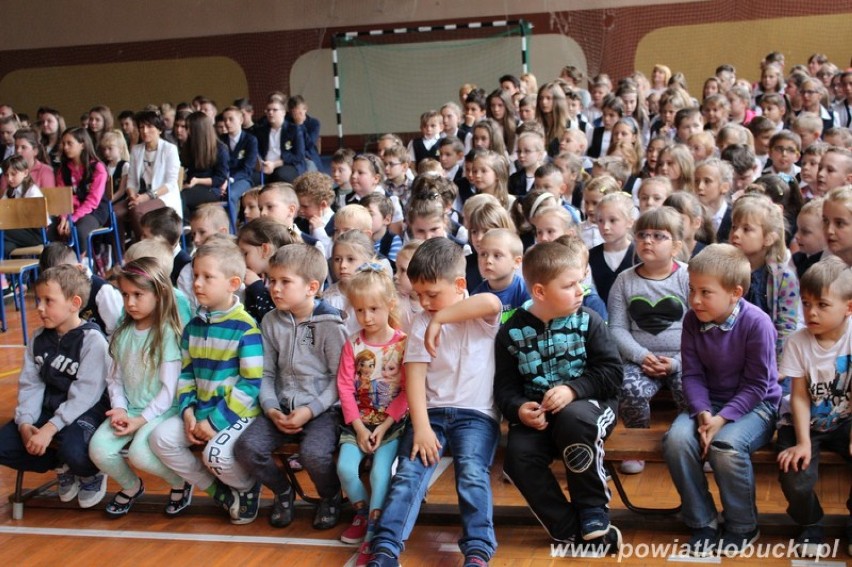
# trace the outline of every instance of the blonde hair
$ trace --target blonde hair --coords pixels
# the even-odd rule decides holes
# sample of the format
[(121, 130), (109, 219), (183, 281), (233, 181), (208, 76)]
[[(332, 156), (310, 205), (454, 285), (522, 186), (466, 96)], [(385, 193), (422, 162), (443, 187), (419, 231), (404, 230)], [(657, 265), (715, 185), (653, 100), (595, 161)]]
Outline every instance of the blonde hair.
[(227, 277), (237, 277), (241, 280), (245, 278), (246, 267), (245, 260), (240, 249), (230, 238), (211, 238), (198, 248), (193, 259), (193, 263), (203, 257), (212, 257), (217, 261), (219, 270)]
[(751, 266), (745, 254), (739, 249), (729, 244), (718, 243), (708, 245), (690, 260), (688, 267), (689, 274), (703, 275), (717, 279), (724, 289), (731, 291), (738, 286), (745, 292), (749, 288), (751, 280)]
[(476, 230), (484, 230), (494, 228), (506, 228), (514, 230), (515, 226), (508, 212), (493, 195), (487, 194), (473, 195), (464, 205), (463, 213), (465, 225), (469, 231)]
[(356, 301), (367, 297), (379, 299), (389, 308), (389, 325), (395, 329), (401, 329), (401, 321), (398, 311), (398, 296), (392, 277), (383, 269), (376, 269), (371, 265), (360, 267), (347, 283), (345, 293), (350, 305), (355, 305)]
[(761, 228), (764, 235), (771, 234), (775, 235), (775, 242), (765, 249), (767, 262), (782, 263), (786, 261), (786, 248), (784, 236), (784, 221), (781, 209), (772, 202), (767, 196), (756, 193), (747, 193), (738, 199), (734, 204), (732, 212), (732, 224), (735, 226), (745, 219), (753, 219)]
[(334, 216), (335, 226), (342, 221), (350, 221), (357, 226), (357, 230), (372, 230), (372, 218), (368, 209), (360, 204), (350, 204), (339, 209)]
[(566, 232), (575, 228), (575, 223), (573, 218), (564, 207), (556, 205), (547, 205), (539, 208), (535, 210), (530, 220), (533, 220), (547, 216), (554, 216), (562, 222), (563, 227)]
[(823, 205), (826, 198), (818, 197), (811, 200), (804, 204), (799, 212), (799, 216), (804, 214), (816, 216), (821, 222), (822, 216)]
[[(99, 144), (99, 148), (103, 148), (114, 144), (119, 150), (119, 160), (129, 161), (130, 158), (128, 148), (123, 133), (116, 130), (110, 130), (112, 131), (107, 131), (102, 134)], [(120, 175), (120, 171), (116, 173)]]
[(621, 186), (615, 178), (610, 175), (602, 175), (592, 179), (584, 186), (583, 192), (599, 192), (603, 195), (617, 192), (621, 192)]
[(482, 239), (482, 243), (487, 239), (502, 239), (504, 243), (508, 245), (506, 248), (513, 257), (517, 257), (523, 255), (523, 243), (517, 233), (512, 230), (504, 228), (492, 228), (485, 233)]
[(218, 231), (228, 231), (230, 227), (230, 221), (227, 213), (223, 207), (218, 203), (205, 203), (198, 206), (192, 215), (191, 221), (208, 222), (212, 224), (214, 229)]
[(824, 198), (824, 203), (830, 202), (839, 203), (846, 207), (852, 213), (852, 185), (844, 185), (830, 190)]
[(144, 257), (150, 257), (156, 259), (162, 268), (167, 270), (170, 274), (174, 260), (174, 256), (172, 248), (164, 238), (160, 237), (141, 240), (128, 247), (124, 255), (124, 262), (128, 263)]
[(598, 205), (596, 210), (600, 211), (603, 206), (613, 206), (616, 210), (628, 223), (632, 223), (634, 219), (634, 207), (632, 197), (623, 191), (612, 192), (604, 195)]

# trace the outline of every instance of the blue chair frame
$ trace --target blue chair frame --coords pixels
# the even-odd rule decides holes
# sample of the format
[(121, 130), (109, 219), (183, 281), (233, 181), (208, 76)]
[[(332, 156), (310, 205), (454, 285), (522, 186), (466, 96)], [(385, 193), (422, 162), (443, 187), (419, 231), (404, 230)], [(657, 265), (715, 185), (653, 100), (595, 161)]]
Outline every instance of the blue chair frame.
[[(87, 239), (86, 248), (88, 257), (87, 259), (90, 270), (94, 271), (94, 261), (93, 238), (98, 236), (112, 233), (115, 247), (117, 264), (120, 265), (124, 262), (121, 249), (122, 242), (112, 201), (113, 195), (112, 178), (107, 181), (104, 197), (107, 201), (108, 205), (108, 220), (109, 226), (101, 227), (90, 232)], [(76, 241), (76, 228), (72, 231)]]

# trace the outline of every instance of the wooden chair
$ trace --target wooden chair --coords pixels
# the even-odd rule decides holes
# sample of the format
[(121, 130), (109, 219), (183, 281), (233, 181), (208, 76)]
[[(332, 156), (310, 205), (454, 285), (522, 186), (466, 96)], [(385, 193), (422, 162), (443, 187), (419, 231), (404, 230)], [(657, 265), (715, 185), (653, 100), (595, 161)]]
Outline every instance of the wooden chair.
[[(46, 228), (48, 224), (48, 217), (47, 202), (45, 198), (18, 198), (0, 200), (0, 231), (18, 229)], [(0, 260), (0, 273), (8, 277), (13, 290), (16, 306), (20, 306), (22, 331), (24, 346), (28, 341), (27, 319), (25, 307), (25, 295), (23, 286), (24, 276), (28, 273), (37, 273), (39, 265), (37, 257), (36, 258), (18, 259)], [(4, 333), (7, 329), (7, 322), (4, 302), (0, 300), (0, 322)], [(0, 258), (3, 258), (4, 240), (0, 234)]]
[(102, 227), (94, 230), (89, 233), (86, 244), (89, 268), (94, 272), (95, 271), (94, 260), (93, 237), (112, 233), (115, 247), (117, 264), (120, 265), (123, 263), (121, 250), (122, 244), (122, 237), (119, 230), (115, 213), (112, 201), (114, 195), (112, 179), (110, 175), (106, 184), (104, 198), (107, 199), (108, 207), (108, 226)]
[[(66, 215), (70, 216), (73, 212), (73, 191), (71, 187), (48, 187), (40, 189), (47, 202), (47, 214), (53, 217)], [(34, 246), (18, 248), (10, 254), (13, 258), (22, 257), (37, 257), (42, 253), (44, 246), (48, 243), (46, 235), (44, 244)], [(79, 261), (80, 258), (80, 248), (77, 239), (76, 230), (72, 221), (71, 232), (71, 240), (68, 244), (73, 247)]]

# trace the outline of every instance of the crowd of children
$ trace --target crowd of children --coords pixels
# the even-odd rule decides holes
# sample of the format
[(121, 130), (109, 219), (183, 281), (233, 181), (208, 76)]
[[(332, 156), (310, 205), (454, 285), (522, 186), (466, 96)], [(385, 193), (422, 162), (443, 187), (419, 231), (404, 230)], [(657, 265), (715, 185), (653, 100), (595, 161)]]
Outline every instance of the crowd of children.
[[(355, 514), (339, 539), (359, 546), (357, 565), (397, 565), (438, 462), (447, 448), (452, 452), (466, 566), (487, 565), (496, 551), (490, 474), (504, 417), (509, 425), (503, 468), (553, 541), (617, 549), (622, 535), (609, 521), (610, 494), (604, 463), (606, 440), (620, 418), (626, 428), (650, 428), (656, 392), (668, 387), (679, 411), (663, 440), (664, 457), (682, 503), (691, 554), (741, 553), (760, 536), (750, 455), (777, 437), (780, 483), (799, 532), (795, 547), (801, 556), (815, 556), (825, 538), (816, 487), (820, 450), (836, 451), (852, 463), (852, 340), (852, 134), (849, 130), (852, 70), (816, 75), (826, 62), (786, 70), (783, 55), (774, 51), (762, 63), (761, 81), (752, 87), (725, 64), (705, 84), (700, 103), (687, 89), (683, 77), (658, 64), (650, 81), (639, 71), (615, 84), (602, 74), (584, 92), (576, 67), (538, 88), (534, 76), (503, 76), (493, 93), (467, 84), (456, 101), (420, 115), (420, 133), (406, 145), (397, 134), (382, 135), (374, 152), (334, 151), (328, 176), (319, 155), (319, 126), (301, 97), (272, 93), (257, 125), (245, 100), (218, 113), (212, 100), (193, 100), (194, 111), (124, 113), (125, 133), (111, 131), (112, 115), (104, 105), (91, 109), (85, 127), (67, 128), (56, 110), (41, 108), (35, 130), (20, 124), (20, 115), (0, 118), (14, 141), (14, 154), (3, 161), (2, 198), (40, 197), (40, 185), (73, 186), (74, 213), (53, 220), (35, 288), (41, 322), (25, 354), (15, 418), (0, 430), (0, 465), (59, 474), (59, 498), (91, 508), (105, 496), (108, 475), (121, 487), (105, 508), (110, 517), (126, 515), (145, 490), (139, 471), (161, 478), (170, 488), (164, 513), (176, 517), (190, 506), (195, 487), (210, 495), (237, 525), (256, 520), (263, 486), (275, 496), (268, 522), (281, 529), (294, 521), (294, 488), (275, 462), (275, 450), (286, 442), (299, 444), (293, 466), (304, 467), (320, 496), (312, 526), (329, 530), (339, 523), (345, 494)], [(76, 229), (80, 239), (107, 221), (109, 193), (119, 214), (126, 261), (107, 280), (87, 272), (63, 241)], [(41, 242), (37, 232), (6, 231), (5, 251)], [(557, 455), (567, 472), (567, 497), (550, 467)], [(713, 472), (724, 511), (718, 516), (706, 473)], [(620, 464), (624, 474), (640, 474), (646, 463), (634, 459)], [(852, 540), (852, 486), (846, 535)], [(359, 475), (369, 460), (369, 492)]]

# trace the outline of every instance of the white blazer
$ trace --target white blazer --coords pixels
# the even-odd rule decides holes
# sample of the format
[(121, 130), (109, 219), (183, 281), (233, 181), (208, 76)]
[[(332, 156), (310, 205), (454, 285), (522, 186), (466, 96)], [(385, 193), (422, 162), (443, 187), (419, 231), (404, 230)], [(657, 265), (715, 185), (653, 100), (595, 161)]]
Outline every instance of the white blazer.
[[(155, 190), (165, 185), (169, 188), (167, 193), (159, 197), (166, 205), (173, 209), (182, 217), (182, 204), (178, 182), (179, 170), (181, 166), (177, 147), (173, 144), (159, 138), (154, 163), (152, 181), (150, 190)], [(144, 169), (144, 160), (145, 144), (141, 143), (133, 146), (130, 157), (130, 164), (127, 187), (133, 191), (138, 192)]]

